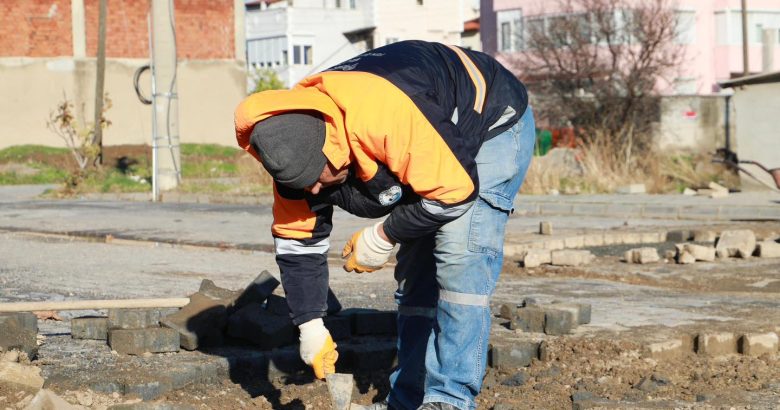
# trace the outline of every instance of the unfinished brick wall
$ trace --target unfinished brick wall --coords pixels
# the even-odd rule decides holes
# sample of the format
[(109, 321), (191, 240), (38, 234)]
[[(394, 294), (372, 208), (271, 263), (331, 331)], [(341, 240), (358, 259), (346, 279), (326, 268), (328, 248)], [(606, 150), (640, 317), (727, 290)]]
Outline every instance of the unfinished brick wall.
[[(72, 39), (71, 0), (1, 0), (0, 5), (0, 57), (18, 56), (23, 57), (42, 57), (71, 56), (73, 48)], [(234, 0), (174, 0), (178, 55), (179, 59), (234, 59)], [(107, 0), (106, 55), (110, 58), (149, 58), (149, 53), (147, 16), (150, 10), (150, 0)], [(94, 57), (97, 53), (98, 16), (99, 0), (84, 0), (86, 44), (87, 56)]]
[(31, 0), (1, 0), (0, 5), (0, 57), (18, 56), (33, 57), (45, 57), (68, 56), (72, 55), (72, 48), (70, 0), (49, 0), (45, 1)]

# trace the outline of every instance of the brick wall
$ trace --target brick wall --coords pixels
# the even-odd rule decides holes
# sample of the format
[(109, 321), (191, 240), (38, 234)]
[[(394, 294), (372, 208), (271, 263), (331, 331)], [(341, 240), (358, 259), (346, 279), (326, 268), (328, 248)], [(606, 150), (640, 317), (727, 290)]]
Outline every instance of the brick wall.
[(43, 57), (70, 56), (72, 52), (70, 0), (49, 0), (45, 1), (31, 0), (1, 0), (0, 5), (0, 57), (14, 56)]
[[(73, 50), (72, 39), (70, 0), (0, 0), (0, 57), (14, 56), (39, 57), (70, 56)], [(174, 0), (178, 54), (180, 59), (234, 59), (234, 21), (233, 0)], [(150, 9), (150, 0), (107, 0), (106, 56), (110, 58), (149, 58), (148, 31), (147, 15)], [(98, 12), (99, 0), (84, 0), (85, 16), (86, 47), (87, 55), (93, 57), (97, 54)], [(53, 4), (57, 7), (51, 18), (47, 17)]]

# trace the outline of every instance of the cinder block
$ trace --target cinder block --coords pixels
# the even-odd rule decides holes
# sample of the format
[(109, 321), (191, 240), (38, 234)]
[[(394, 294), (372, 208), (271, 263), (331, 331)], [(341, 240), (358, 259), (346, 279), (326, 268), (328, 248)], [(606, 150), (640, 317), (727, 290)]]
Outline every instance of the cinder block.
[(190, 303), (177, 312), (162, 318), (159, 324), (175, 330), (180, 334), (181, 347), (187, 350), (194, 350), (200, 347), (221, 345), (223, 341), (223, 331), (227, 324), (227, 311), (225, 306), (218, 301), (202, 294), (196, 293), (190, 297)]
[[(693, 244), (685, 243), (687, 244), (681, 244), (683, 250), (687, 252), (692, 256), (698, 261), (702, 261), (711, 262), (715, 261), (716, 255), (715, 248), (711, 247)], [(679, 250), (679, 244), (678, 247)]]
[(262, 271), (255, 280), (253, 280), (235, 301), (234, 306), (236, 311), (251, 303), (263, 304), (266, 300), (281, 283), (267, 271)]
[(545, 309), (545, 321), (544, 332), (549, 335), (563, 335), (571, 333), (577, 322), (574, 315), (570, 311), (550, 309)]
[(298, 330), (289, 317), (274, 315), (268, 312), (257, 303), (253, 303), (246, 306), (232, 315), (229, 319), (228, 332), (230, 336), (245, 339), (265, 349), (270, 349), (297, 343), (298, 339)]
[(589, 251), (583, 250), (558, 250), (552, 252), (552, 256), (551, 259), (552, 265), (561, 266), (581, 266), (590, 263), (594, 257)]
[(529, 366), (533, 360), (539, 358), (539, 349), (540, 343), (533, 341), (519, 341), (510, 346), (501, 346), (491, 345), (489, 352), (489, 362), (491, 367), (502, 370), (510, 370)]
[(337, 341), (349, 339), (351, 336), (351, 332), (352, 326), (351, 321), (348, 317), (336, 316), (327, 316), (323, 318), (324, 325), (330, 333), (332, 338)]
[(393, 335), (397, 334), (397, 312), (393, 311), (357, 311), (353, 316), (353, 323), (356, 335), (377, 335), (388, 334)]
[(780, 258), (780, 243), (773, 241), (762, 241), (757, 244), (757, 256), (764, 258)]
[(510, 329), (530, 333), (543, 333), (545, 324), (545, 311), (537, 307), (531, 306), (529, 307), (524, 307), (516, 310), (514, 318), (510, 321)]
[(547, 250), (537, 250), (533, 249), (527, 251), (523, 259), (523, 263), (526, 268), (530, 268), (537, 267), (542, 265), (551, 263), (551, 251)]
[(725, 332), (718, 333), (701, 333), (696, 336), (696, 352), (703, 355), (716, 356), (737, 353), (737, 339), (733, 333)]
[(139, 355), (149, 352), (153, 353), (172, 352), (178, 352), (180, 343), (179, 333), (173, 329), (158, 327), (157, 328), (135, 329), (114, 329), (109, 331), (109, 335), (108, 342), (112, 349), (122, 354)]
[(682, 242), (686, 242), (692, 239), (692, 235), (691, 231), (687, 230), (676, 230), (667, 232), (666, 239), (668, 241), (677, 243)]
[(539, 233), (543, 235), (552, 235), (553, 231), (552, 223), (549, 221), (541, 221), (540, 224)]
[(108, 317), (84, 316), (86, 317), (73, 318), (71, 321), (71, 332), (72, 338), (77, 339), (107, 340), (108, 336)]
[(549, 309), (563, 310), (571, 312), (575, 319), (575, 324), (587, 324), (591, 322), (591, 314), (592, 308), (590, 304), (578, 303), (556, 303), (549, 306)]
[(38, 353), (37, 338), (37, 317), (33, 314), (29, 312), (22, 312), (18, 313), (4, 313), (0, 314), (0, 347), (3, 350), (18, 350), (25, 353), (30, 359), (34, 359)]
[(109, 309), (108, 314), (108, 329), (140, 329), (159, 326), (159, 322), (163, 314), (159, 309)]
[(629, 263), (643, 264), (654, 263), (658, 262), (660, 258), (656, 249), (649, 247), (642, 248), (636, 248), (625, 252), (624, 256), (624, 260)]
[(736, 257), (742, 255), (742, 257), (748, 257), (753, 254), (756, 244), (756, 240), (755, 235), (752, 230), (743, 229), (745, 230), (727, 230), (722, 232), (716, 243), (716, 250), (726, 253), (731, 257)]
[(746, 355), (757, 356), (764, 354), (773, 354), (778, 352), (778, 346), (780, 343), (780, 339), (776, 333), (772, 332), (765, 333), (759, 334), (754, 333), (744, 334), (739, 341), (739, 352)]
[(584, 237), (582, 236), (573, 236), (565, 238), (564, 239), (564, 244), (565, 248), (569, 249), (572, 248), (580, 248), (584, 247)]

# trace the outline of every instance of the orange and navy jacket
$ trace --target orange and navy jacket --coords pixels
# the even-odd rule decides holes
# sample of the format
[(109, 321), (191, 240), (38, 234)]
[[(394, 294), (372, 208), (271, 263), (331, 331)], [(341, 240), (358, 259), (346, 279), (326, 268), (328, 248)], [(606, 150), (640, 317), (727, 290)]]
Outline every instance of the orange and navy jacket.
[(514, 125), (527, 108), (526, 88), (511, 73), (488, 55), (458, 47), (420, 41), (403, 41), (375, 49), (304, 79), (290, 90), (265, 91), (248, 96), (236, 110), (235, 122), (238, 144), (260, 160), (252, 142), (252, 132), (255, 124), (273, 115), (294, 110), (317, 110), (326, 121), (326, 136), (323, 151), (329, 162), (338, 169), (350, 167), (350, 179), (347, 184), (327, 190), (316, 197), (275, 184), (272, 229), (283, 278), (286, 270), (299, 270), (304, 259), (312, 264), (311, 255), (320, 253), (325, 257), (331, 225), (332, 204), (364, 217), (389, 215), (384, 224), (386, 234), (397, 242), (408, 242), (430, 233), (466, 212), (478, 193), (478, 177), (475, 158), (482, 143)]

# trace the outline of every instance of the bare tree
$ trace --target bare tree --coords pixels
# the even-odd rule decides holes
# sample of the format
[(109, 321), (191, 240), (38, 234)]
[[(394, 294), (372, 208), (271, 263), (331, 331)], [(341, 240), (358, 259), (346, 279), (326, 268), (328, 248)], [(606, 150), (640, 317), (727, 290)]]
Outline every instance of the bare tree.
[(558, 13), (544, 16), (526, 16), (522, 41), (522, 51), (510, 58), (510, 62), (530, 89), (541, 114), (554, 126), (572, 125), (577, 135), (587, 141), (597, 137), (610, 138), (609, 144), (629, 166), (636, 150), (648, 148), (652, 123), (657, 120), (659, 89), (667, 78), (675, 74), (683, 59), (683, 49), (678, 43), (678, 23), (677, 14), (668, 0), (556, 0)]

